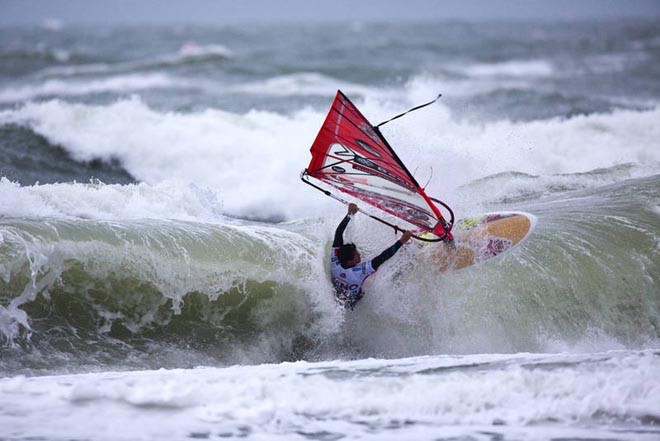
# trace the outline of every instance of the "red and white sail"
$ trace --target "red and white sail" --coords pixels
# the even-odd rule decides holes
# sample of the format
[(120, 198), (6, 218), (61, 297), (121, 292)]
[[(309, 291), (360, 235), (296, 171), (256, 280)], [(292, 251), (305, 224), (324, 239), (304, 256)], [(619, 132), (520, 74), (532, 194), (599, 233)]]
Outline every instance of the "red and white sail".
[(311, 148), (312, 159), (303, 175), (303, 180), (311, 184), (309, 177), (316, 179), (318, 185), (312, 185), (337, 199), (344, 201), (338, 194), (345, 193), (424, 231), (432, 232), (440, 237), (445, 236), (449, 228), (444, 220), (441, 212), (420, 186), (376, 127), (372, 126), (369, 122), (342, 92), (338, 91), (331, 108)]

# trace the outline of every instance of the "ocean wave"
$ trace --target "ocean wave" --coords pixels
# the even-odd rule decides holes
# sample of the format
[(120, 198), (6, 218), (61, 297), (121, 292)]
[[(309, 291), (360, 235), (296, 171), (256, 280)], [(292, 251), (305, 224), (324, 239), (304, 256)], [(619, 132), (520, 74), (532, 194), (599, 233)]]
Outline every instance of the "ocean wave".
[(57, 96), (63, 97), (80, 96), (103, 93), (113, 93), (128, 94), (132, 92), (160, 88), (182, 88), (191, 87), (191, 83), (162, 74), (131, 74), (90, 80), (47, 80), (36, 85), (14, 86), (0, 91), (0, 102), (6, 103), (27, 101), (41, 98)]
[[(376, 356), (388, 358), (426, 354), (600, 350), (649, 347), (660, 341), (657, 328), (658, 252), (658, 179), (657, 175), (516, 204), (516, 208), (534, 213), (540, 220), (532, 237), (504, 259), (449, 274), (435, 272), (430, 246), (407, 245), (364, 286), (366, 294), (356, 310), (346, 314), (334, 303), (327, 271), (327, 246), (336, 223), (332, 219), (310, 219), (289, 224), (264, 225), (211, 215), (212, 221), (189, 220), (210, 215), (203, 211), (176, 209), (177, 198), (163, 198), (166, 187), (72, 188), (68, 189), (105, 194), (96, 201), (114, 207), (115, 217), (104, 220), (105, 212), (89, 210), (93, 217), (0, 217), (0, 330), (4, 342), (3, 369), (19, 369), (29, 353), (73, 353), (80, 364), (109, 363), (129, 349), (134, 359), (127, 362), (130, 366), (177, 365), (185, 353), (193, 365), (210, 357), (224, 363)], [(392, 243), (392, 231), (359, 215), (346, 232), (346, 238), (358, 244), (364, 256), (374, 256)], [(65, 355), (38, 360), (28, 357), (32, 369), (60, 369)], [(152, 361), (148, 347), (168, 346), (172, 351)], [(44, 186), (42, 193), (65, 191), (67, 187)], [(152, 195), (163, 202), (157, 210), (149, 206)], [(142, 218), (137, 215), (148, 211), (164, 218)], [(168, 210), (187, 220), (169, 220)], [(72, 196), (70, 206), (85, 205)], [(188, 199), (184, 193), (177, 199), (183, 203)]]
[(506, 61), (491, 63), (478, 63), (457, 67), (456, 69), (468, 76), (473, 77), (545, 77), (553, 76), (556, 71), (553, 65), (548, 60), (510, 60)]
[[(119, 101), (109, 106), (91, 106), (54, 101), (24, 105), (23, 112), (9, 111), (0, 112), (0, 123), (26, 125), (37, 133), (50, 132), (45, 136), (52, 144), (61, 145), (75, 160), (86, 161), (95, 159), (110, 160), (116, 157), (128, 172), (139, 180), (154, 184), (166, 180), (188, 181), (221, 191), (226, 212), (233, 215), (259, 217), (266, 219), (290, 217), (292, 206), (303, 211), (309, 209), (308, 201), (291, 195), (299, 194), (299, 172), (304, 165), (307, 148), (299, 148), (300, 138), (312, 139), (318, 123), (318, 115), (312, 112), (303, 112), (292, 118), (269, 112), (252, 111), (244, 116), (211, 109), (200, 113), (188, 114), (155, 112), (137, 98)], [(291, 157), (299, 157), (300, 161), (292, 161)]]
[[(217, 433), (224, 438), (287, 439), (427, 439), (432, 431), (440, 439), (613, 439), (627, 441), (649, 441), (657, 439), (658, 353), (652, 351), (612, 352), (589, 355), (536, 354), (416, 357), (397, 360), (372, 359), (355, 361), (302, 362), (273, 365), (122, 372), (107, 372), (31, 378), (19, 377), (0, 379), (0, 398), (14, 403), (11, 409), (3, 412), (0, 416), (13, 420), (11, 434), (17, 438), (92, 438), (101, 440), (162, 439), (164, 433), (173, 438), (208, 438)], [(109, 413), (122, 432), (110, 434), (107, 430)], [(80, 418), (81, 409), (87, 413), (83, 423)]]
[[(14, 69), (20, 69), (20, 63), (41, 62), (53, 62), (60, 63), (71, 62), (85, 59), (84, 55), (76, 52), (70, 49), (38, 47), (36, 48), (17, 48), (0, 50), (0, 60), (4, 64), (14, 64)], [(8, 67), (5, 65), (4, 70)]]
[(660, 163), (652, 163), (643, 165), (628, 163), (602, 169), (597, 169), (582, 173), (561, 174), (541, 176), (515, 172), (503, 172), (475, 180), (458, 188), (456, 194), (459, 199), (474, 200), (476, 195), (483, 195), (481, 203), (487, 205), (496, 205), (518, 203), (528, 201), (532, 201), (563, 193), (608, 186), (621, 181), (654, 175), (660, 173)]
[[(321, 332), (331, 332), (339, 321), (330, 319), (337, 311), (328, 290), (313, 290), (325, 276), (312, 257), (316, 246), (303, 235), (279, 228), (231, 222), (208, 224), (161, 220), (95, 221), (42, 219), (43, 220), (3, 220), (0, 232), (0, 330), (4, 348), (26, 347), (53, 353), (64, 343), (87, 364), (106, 352), (121, 353), (127, 345), (136, 347), (163, 339), (184, 348), (191, 335), (201, 333), (210, 351), (228, 362), (234, 362), (241, 356), (272, 361), (291, 356), (296, 335), (309, 339)], [(325, 320), (311, 320), (320, 308), (326, 308)], [(49, 336), (49, 329), (60, 330)], [(148, 357), (139, 362), (149, 365)], [(12, 362), (7, 352), (6, 363)], [(88, 345), (97, 341), (98, 347)]]
[[(566, 119), (582, 115), (590, 115), (610, 113), (625, 110), (649, 110), (655, 108), (655, 105), (644, 100), (628, 100), (607, 96), (591, 97), (586, 96), (580, 91), (549, 91), (529, 85), (518, 85), (511, 87), (500, 87), (486, 88), (482, 91), (474, 90), (469, 91), (470, 100), (482, 102), (478, 111), (472, 110), (472, 117), (476, 114), (487, 121), (501, 120), (503, 115), (507, 115), (507, 118), (518, 122), (522, 121), (545, 120), (559, 116)], [(534, 106), (529, 105), (536, 102)]]
[(154, 185), (144, 183), (124, 185), (116, 184), (107, 185), (101, 182), (40, 184), (29, 186), (22, 186), (5, 178), (0, 178), (0, 218), (37, 218), (115, 220), (146, 219), (163, 219), (206, 222), (224, 222), (228, 219), (223, 216), (223, 208), (220, 195), (212, 190), (189, 183), (170, 181), (164, 181)]
[[(75, 104), (58, 101), (29, 103), (17, 108), (0, 112), (0, 124), (15, 124), (27, 127), (67, 151), (75, 159), (81, 161), (116, 159), (136, 179), (152, 184), (167, 180), (191, 181), (220, 192), (226, 214), (276, 219), (300, 218), (310, 211), (326, 212), (328, 204), (319, 197), (307, 197), (300, 190), (298, 175), (308, 162), (308, 149), (325, 114), (308, 108), (295, 112), (289, 116), (267, 111), (254, 111), (238, 114), (212, 109), (190, 114), (155, 111), (137, 97), (102, 106)], [(410, 115), (404, 124), (392, 124), (383, 128), (383, 132), (409, 167), (436, 170), (428, 187), (429, 194), (450, 197), (458, 187), (483, 177), (511, 171), (538, 176), (584, 173), (628, 163), (637, 164), (635, 177), (647, 172), (654, 174), (654, 165), (660, 161), (660, 127), (656, 122), (660, 117), (660, 110), (618, 110), (610, 113), (518, 122), (503, 120), (486, 123), (477, 123), (453, 118), (448, 108), (438, 104), (425, 111)], [(363, 111), (375, 121), (386, 118), (403, 105), (393, 105), (392, 101), (370, 98), (361, 103)], [(413, 84), (407, 92), (406, 99), (415, 100), (430, 94), (427, 85)]]
[[(234, 56), (233, 51), (221, 44), (201, 45), (191, 41), (182, 45), (176, 52), (145, 59), (119, 62), (100, 62), (81, 64), (72, 64), (48, 67), (34, 74), (37, 78), (48, 79), (54, 77), (69, 77), (99, 75), (135, 75), (139, 72), (146, 71), (158, 71), (164, 68), (172, 68), (210, 62), (220, 62), (230, 59)], [(67, 59), (57, 61), (69, 61), (69, 56)]]
[(181, 61), (220, 58), (224, 59), (233, 57), (233, 52), (225, 46), (220, 44), (201, 45), (193, 41), (190, 41), (181, 46), (176, 57), (163, 57), (167, 59), (172, 59), (176, 62)]
[(635, 51), (618, 52), (594, 55), (585, 60), (584, 65), (580, 66), (579, 72), (583, 74), (609, 74), (633, 70), (638, 70), (642, 68), (644, 64), (651, 61), (650, 57), (642, 51), (634, 50)]
[(229, 91), (250, 94), (272, 96), (303, 96), (307, 95), (328, 96), (334, 94), (338, 88), (353, 94), (365, 96), (373, 93), (375, 89), (368, 87), (353, 83), (332, 78), (322, 74), (314, 72), (301, 72), (270, 78), (256, 82), (252, 82), (230, 87)]

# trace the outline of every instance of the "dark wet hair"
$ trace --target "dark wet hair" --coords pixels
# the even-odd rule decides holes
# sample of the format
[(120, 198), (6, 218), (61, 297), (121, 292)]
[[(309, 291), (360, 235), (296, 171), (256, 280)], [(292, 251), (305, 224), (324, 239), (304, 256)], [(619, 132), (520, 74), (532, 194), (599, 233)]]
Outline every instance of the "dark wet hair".
[(345, 266), (349, 261), (353, 259), (356, 250), (356, 246), (352, 243), (342, 245), (339, 249), (338, 256), (339, 261), (342, 266)]

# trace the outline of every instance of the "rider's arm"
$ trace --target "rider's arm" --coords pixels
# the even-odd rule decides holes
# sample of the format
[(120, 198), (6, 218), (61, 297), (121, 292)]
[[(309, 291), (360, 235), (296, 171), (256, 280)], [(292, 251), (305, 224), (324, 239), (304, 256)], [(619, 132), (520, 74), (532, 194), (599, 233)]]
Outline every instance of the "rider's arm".
[(358, 211), (357, 205), (353, 204), (349, 204), (348, 213), (340, 223), (336, 230), (332, 246), (333, 248), (343, 246), (343, 234), (350, 220), (352, 215)]
[(344, 218), (340, 223), (336, 230), (332, 246), (333, 248), (337, 247), (341, 247), (343, 244), (343, 233), (347, 226), (351, 218), (351, 214), (347, 214)]
[(372, 258), (371, 264), (375, 272), (381, 265), (395, 254), (403, 244), (407, 242), (411, 236), (409, 232), (405, 232), (404, 235), (391, 246), (385, 250), (379, 255), (373, 259)]

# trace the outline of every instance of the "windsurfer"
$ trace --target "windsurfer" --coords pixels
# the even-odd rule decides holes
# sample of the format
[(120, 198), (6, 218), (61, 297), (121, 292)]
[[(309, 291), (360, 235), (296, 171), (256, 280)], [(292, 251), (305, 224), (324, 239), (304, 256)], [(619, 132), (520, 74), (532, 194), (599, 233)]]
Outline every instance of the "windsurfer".
[(331, 276), (337, 301), (346, 308), (353, 309), (355, 305), (363, 296), (362, 285), (368, 276), (374, 273), (381, 265), (395, 254), (402, 245), (409, 241), (412, 235), (409, 231), (405, 231), (400, 239), (376, 257), (366, 262), (362, 262), (360, 254), (353, 243), (343, 244), (343, 234), (352, 216), (358, 212), (357, 204), (351, 203), (348, 207), (348, 213), (337, 228), (332, 246), (331, 263)]

